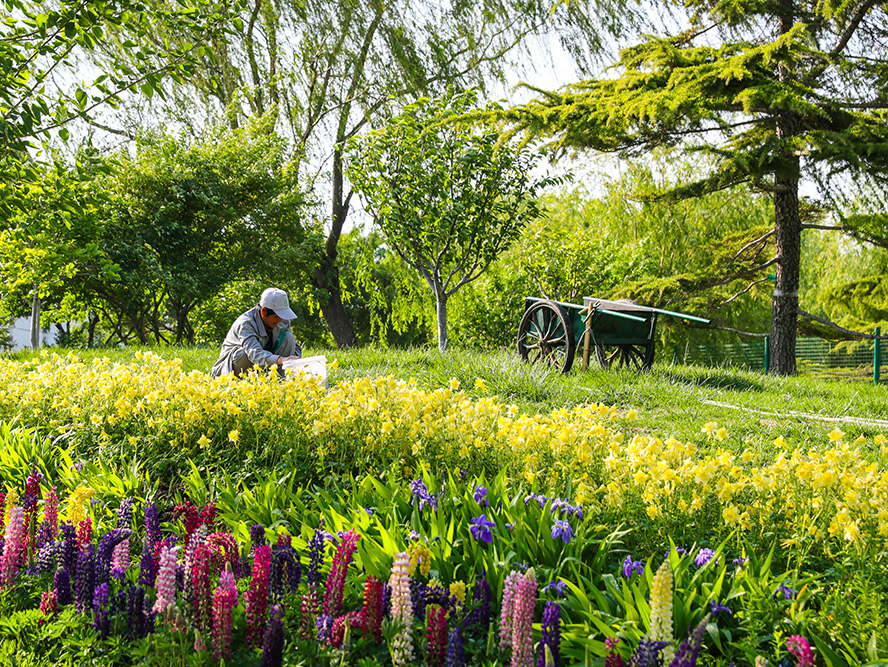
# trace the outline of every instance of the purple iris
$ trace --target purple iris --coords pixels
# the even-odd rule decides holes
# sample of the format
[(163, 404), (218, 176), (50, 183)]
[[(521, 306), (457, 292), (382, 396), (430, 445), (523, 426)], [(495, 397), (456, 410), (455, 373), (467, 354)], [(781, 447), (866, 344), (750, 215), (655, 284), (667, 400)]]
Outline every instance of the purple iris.
[(725, 613), (732, 616), (732, 612), (730, 608), (714, 600), (710, 601), (711, 612), (714, 616), (720, 613)]
[(564, 591), (567, 585), (565, 581), (561, 580), (556, 580), (548, 583), (542, 590), (543, 593), (549, 592), (553, 592), (557, 597), (564, 597)]
[(797, 591), (783, 584), (781, 584), (775, 591), (772, 597), (777, 598), (778, 596), (778, 592), (782, 594), (785, 600), (790, 600), (794, 598), (797, 593)]
[(489, 503), (487, 497), (487, 488), (480, 486), (476, 486), (473, 495), (474, 500), (480, 505), (489, 506)]
[(470, 520), (470, 531), (473, 537), (477, 540), (483, 541), (489, 544), (492, 542), (492, 533), (490, 529), (495, 526), (495, 523), (488, 520), (485, 513)]
[[(695, 565), (698, 567), (702, 567), (715, 557), (715, 551), (711, 549), (707, 548), (702, 548), (698, 553), (695, 559)], [(716, 560), (716, 565), (718, 562)]]
[(560, 538), (565, 544), (569, 544), (574, 533), (570, 525), (566, 520), (556, 520), (553, 524), (551, 532), (552, 539), (556, 539)]
[(640, 575), (643, 575), (644, 567), (642, 561), (633, 561), (631, 556), (627, 556), (623, 564), (623, 574), (627, 579), (631, 578), (633, 569)]

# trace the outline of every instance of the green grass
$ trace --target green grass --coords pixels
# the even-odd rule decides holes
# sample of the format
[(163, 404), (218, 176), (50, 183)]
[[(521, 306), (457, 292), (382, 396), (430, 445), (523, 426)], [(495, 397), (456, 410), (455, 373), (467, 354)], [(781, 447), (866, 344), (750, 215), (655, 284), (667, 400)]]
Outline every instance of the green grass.
[[(702, 443), (702, 426), (710, 421), (726, 428), (730, 436), (723, 446), (741, 450), (746, 439), (759, 448), (781, 435), (792, 445), (827, 446), (827, 434), (836, 426), (846, 433), (846, 442), (862, 435), (868, 439), (879, 433), (888, 433), (888, 426), (832, 422), (829, 418), (847, 417), (864, 420), (888, 420), (888, 387), (801, 377), (780, 378), (749, 371), (663, 364), (646, 373), (624, 371), (576, 370), (566, 375), (522, 363), (514, 352), (454, 349), (444, 355), (435, 349), (419, 348), (404, 350), (365, 348), (353, 350), (306, 350), (305, 355), (323, 354), (340, 365), (331, 374), (330, 383), (366, 376), (391, 376), (415, 380), (422, 388), (440, 387), (456, 377), (469, 395), (481, 396), (485, 393), (474, 388), (476, 379), (484, 380), (488, 392), (530, 414), (593, 401), (639, 412), (633, 431)], [(211, 348), (157, 347), (150, 350), (164, 358), (181, 358), (183, 370), (208, 372), (219, 351)], [(71, 351), (86, 361), (100, 356), (123, 362), (129, 361), (139, 348)], [(22, 360), (33, 357), (33, 353), (25, 351), (6, 356)], [(815, 417), (798, 417), (792, 412), (809, 414)], [(53, 350), (65, 354), (69, 350)]]

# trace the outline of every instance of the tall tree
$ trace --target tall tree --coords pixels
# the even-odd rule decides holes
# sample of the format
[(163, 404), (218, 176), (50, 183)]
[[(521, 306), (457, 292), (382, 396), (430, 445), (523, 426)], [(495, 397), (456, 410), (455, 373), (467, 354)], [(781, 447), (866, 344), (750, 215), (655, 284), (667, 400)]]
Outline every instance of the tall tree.
[[(560, 3), (547, 0), (486, 0), (474, 3), (457, 2), (354, 0), (252, 0), (243, 15), (242, 27), (234, 40), (221, 41), (187, 83), (200, 89), (205, 102), (231, 108), (232, 103), (240, 103), (244, 114), (261, 113), (272, 104), (279, 105), (281, 130), (306, 149), (305, 175), (324, 174), (322, 187), (327, 202), (316, 219), (325, 236), (312, 282), (326, 321), (338, 346), (352, 346), (356, 340), (343, 300), (339, 277), (338, 245), (351, 213), (352, 193), (343, 172), (347, 142), (371, 123), (389, 117), (407, 100), (442, 92), (448, 85), (468, 86), (500, 79), (526, 36), (556, 30), (579, 57), (595, 48), (602, 36), (630, 24), (626, 0)], [(181, 103), (190, 117), (193, 106), (189, 89)], [(229, 121), (236, 125), (242, 116), (230, 114)]]
[(794, 0), (721, 2), (717, 0), (684, 0), (691, 28), (674, 35), (654, 37), (621, 52), (615, 78), (583, 81), (555, 94), (541, 91), (541, 98), (506, 114), (517, 126), (536, 136), (551, 136), (553, 149), (581, 148), (637, 154), (659, 145), (674, 144), (715, 158), (715, 167), (705, 178), (670, 193), (674, 197), (687, 197), (748, 184), (773, 198), (773, 235), (777, 255), (761, 265), (777, 265), (771, 320), (771, 372), (794, 374), (802, 232), (806, 225), (798, 187), (805, 177), (831, 188), (841, 188), (844, 180), (860, 173), (885, 175), (888, 170), (888, 56), (888, 7), (877, 0), (853, 0), (849, 2)]
[(447, 300), (462, 287), (480, 277), (498, 255), (517, 237), (524, 224), (542, 215), (537, 199), (539, 190), (555, 180), (530, 176), (536, 157), (528, 149), (500, 141), (500, 133), (488, 127), (478, 127), (452, 122), (475, 108), (477, 96), (473, 91), (432, 100), (422, 99), (407, 108), (387, 125), (358, 141), (346, 175), (365, 198), (372, 215), (401, 259), (420, 273), (434, 294), (436, 306), (438, 345), (442, 351), (448, 348)]

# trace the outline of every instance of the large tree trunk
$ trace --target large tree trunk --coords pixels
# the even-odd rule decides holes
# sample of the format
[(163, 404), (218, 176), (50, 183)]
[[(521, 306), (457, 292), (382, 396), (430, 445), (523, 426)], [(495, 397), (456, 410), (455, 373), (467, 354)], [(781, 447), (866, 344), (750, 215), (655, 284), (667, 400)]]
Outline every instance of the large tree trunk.
[[(796, 343), (801, 251), (801, 226), (798, 191), (800, 160), (791, 147), (785, 147), (776, 165), (775, 180), (775, 235), (777, 259), (775, 285), (772, 303), (772, 317), (770, 333), (770, 365), (769, 372), (780, 375), (792, 375), (796, 373)], [(801, 133), (799, 117), (789, 109), (777, 114), (776, 131), (778, 139), (786, 140)], [(794, 0), (779, 0), (781, 10), (779, 30), (782, 35), (790, 30), (794, 22), (795, 7)], [(779, 64), (779, 79), (784, 82), (793, 76), (784, 64)]]
[(337, 247), (348, 212), (351, 193), (343, 198), (343, 169), (341, 144), (333, 152), (333, 178), (332, 227), (325, 244), (325, 253), (314, 272), (313, 281), (315, 287), (322, 291), (319, 300), (323, 316), (338, 348), (346, 348), (355, 347), (357, 342), (353, 327), (343, 304), (336, 259), (338, 254)]
[(776, 248), (778, 259), (772, 305), (772, 317), (770, 333), (770, 372), (779, 375), (791, 375), (796, 373), (796, 342), (798, 307), (798, 291), (800, 279), (801, 237), (801, 224), (799, 212), (798, 180), (777, 178), (776, 182), (779, 189), (775, 196), (775, 226)]

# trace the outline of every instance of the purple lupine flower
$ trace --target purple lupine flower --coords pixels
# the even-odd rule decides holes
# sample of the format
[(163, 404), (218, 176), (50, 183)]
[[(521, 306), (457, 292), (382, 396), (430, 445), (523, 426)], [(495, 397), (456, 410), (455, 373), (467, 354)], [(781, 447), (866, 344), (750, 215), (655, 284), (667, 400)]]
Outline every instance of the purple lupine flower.
[(87, 613), (92, 607), (92, 599), (95, 587), (95, 569), (94, 556), (91, 548), (85, 548), (78, 553), (75, 574), (75, 584), (74, 588), (75, 596), (75, 605), (78, 612)]
[(157, 566), (154, 560), (153, 550), (146, 540), (141, 556), (140, 565), (139, 584), (149, 587), (154, 587), (157, 574)]
[(475, 489), (473, 495), (474, 500), (480, 505), (489, 506), (487, 495), (487, 488), (479, 485)]
[(250, 534), (252, 546), (254, 549), (259, 546), (265, 545), (267, 542), (265, 532), (265, 527), (259, 523), (251, 525), (250, 530)]
[(428, 586), (417, 579), (410, 578), (409, 583), (411, 598), (411, 606), (413, 614), (413, 618), (424, 619), (426, 610), (427, 602)]
[[(675, 552), (681, 557), (687, 553), (686, 549), (679, 547), (674, 547)], [(664, 556), (664, 559), (668, 559), (673, 549), (668, 549)]]
[(701, 650), (704, 637), (707, 625), (711, 616), (707, 614), (683, 643), (679, 646), (669, 667), (696, 667), (697, 659)]
[(657, 641), (642, 639), (631, 658), (629, 664), (630, 667), (660, 667), (660, 656), (662, 649), (671, 643), (667, 641)]
[(740, 557), (738, 558), (733, 560), (732, 563), (735, 568), (738, 569), (744, 565), (749, 559), (745, 557)]
[(131, 528), (133, 517), (133, 506), (136, 500), (130, 496), (121, 501), (117, 513), (118, 517), (117, 524), (117, 528), (123, 528), (127, 529)]
[(643, 575), (644, 569), (644, 564), (640, 561), (633, 561), (631, 556), (627, 556), (623, 564), (623, 574), (627, 579), (631, 578), (633, 569), (638, 575)]
[(92, 604), (94, 616), (93, 624), (99, 638), (103, 640), (107, 638), (110, 633), (109, 587), (109, 583), (102, 583), (95, 587)]
[(445, 665), (447, 667), (465, 667), (465, 656), (463, 639), (459, 627), (455, 627), (450, 632), (448, 636), (448, 641)]
[(472, 518), (470, 522), (470, 531), (472, 536), (477, 540), (483, 541), (489, 544), (492, 542), (492, 534), (490, 528), (495, 526), (495, 523), (487, 520), (485, 513), (479, 516)]
[(145, 608), (145, 600), (144, 589), (140, 586), (131, 586), (128, 591), (127, 605), (128, 609), (128, 625), (129, 635), (131, 639), (136, 639), (146, 637)]
[(333, 619), (331, 616), (321, 613), (316, 620), (317, 638), (320, 643), (325, 644), (329, 644), (332, 637), (332, 631)]
[(552, 539), (556, 539), (560, 538), (566, 545), (570, 543), (570, 541), (574, 534), (572, 528), (566, 520), (556, 520), (553, 524), (551, 534)]
[(548, 601), (545, 606), (542, 623), (542, 639), (540, 643), (537, 667), (546, 667), (546, 655), (545, 650), (547, 646), (553, 658), (555, 667), (557, 667), (561, 664), (559, 650), (561, 637), (560, 620), (560, 606), (558, 602)]
[(54, 576), (54, 585), (56, 592), (59, 607), (70, 605), (73, 601), (70, 577), (68, 572), (64, 566), (58, 568)]
[(473, 593), (474, 608), (469, 615), (465, 624), (466, 629), (471, 635), (476, 636), (483, 637), (487, 635), (489, 629), (491, 614), (492, 591), (484, 573), (476, 578)]
[(504, 524), (506, 528), (510, 531), (514, 529), (514, 528), (517, 524), (517, 522), (512, 522), (514, 523), (506, 523)]
[(99, 543), (96, 554), (95, 571), (96, 583), (104, 583), (109, 581), (109, 574), (114, 548), (133, 533), (130, 529), (111, 529), (102, 538)]
[(156, 614), (152, 609), (152, 604), (151, 599), (148, 595), (143, 595), (143, 612), (144, 626), (143, 630), (145, 637), (149, 634), (153, 634), (155, 630), (155, 620)]
[(283, 610), (280, 604), (275, 604), (270, 608), (268, 625), (265, 632), (262, 652), (261, 667), (280, 667), (282, 664), (282, 660), (284, 641)]
[(382, 608), (383, 618), (388, 618), (391, 613), (391, 600), (392, 590), (389, 581), (383, 582), (382, 601)]
[(43, 574), (53, 572), (56, 567), (57, 556), (59, 549), (55, 543), (50, 542), (42, 547), (37, 553), (35, 557), (34, 567), (36, 574)]
[(710, 602), (711, 613), (714, 616), (720, 613), (725, 613), (732, 616), (732, 610), (727, 606), (716, 601), (715, 599)]
[(374, 511), (372, 508), (366, 507), (365, 506), (364, 510), (369, 516), (373, 516), (374, 515)]
[(153, 548), (161, 539), (160, 525), (157, 507), (153, 500), (146, 503), (144, 512), (145, 532), (146, 543)]
[(79, 544), (77, 539), (76, 530), (73, 524), (67, 521), (63, 521), (60, 526), (62, 535), (62, 545), (60, 554), (61, 560), (61, 564), (69, 574), (76, 573), (76, 566), (79, 548)]
[(286, 595), (296, 593), (301, 580), (302, 570), (298, 552), (290, 544), (279, 544), (272, 547), (272, 556), (269, 587), (273, 596), (280, 598)]
[[(707, 548), (700, 549), (700, 550), (695, 558), (695, 565), (698, 567), (702, 567), (715, 557), (715, 551), (711, 549)], [(716, 565), (718, 562), (716, 559)]]
[(309, 554), (308, 559), (309, 560), (306, 575), (306, 580), (308, 585), (316, 585), (320, 583), (320, 571), (323, 563), (324, 551), (324, 538), (323, 519), (321, 519), (308, 545)]

